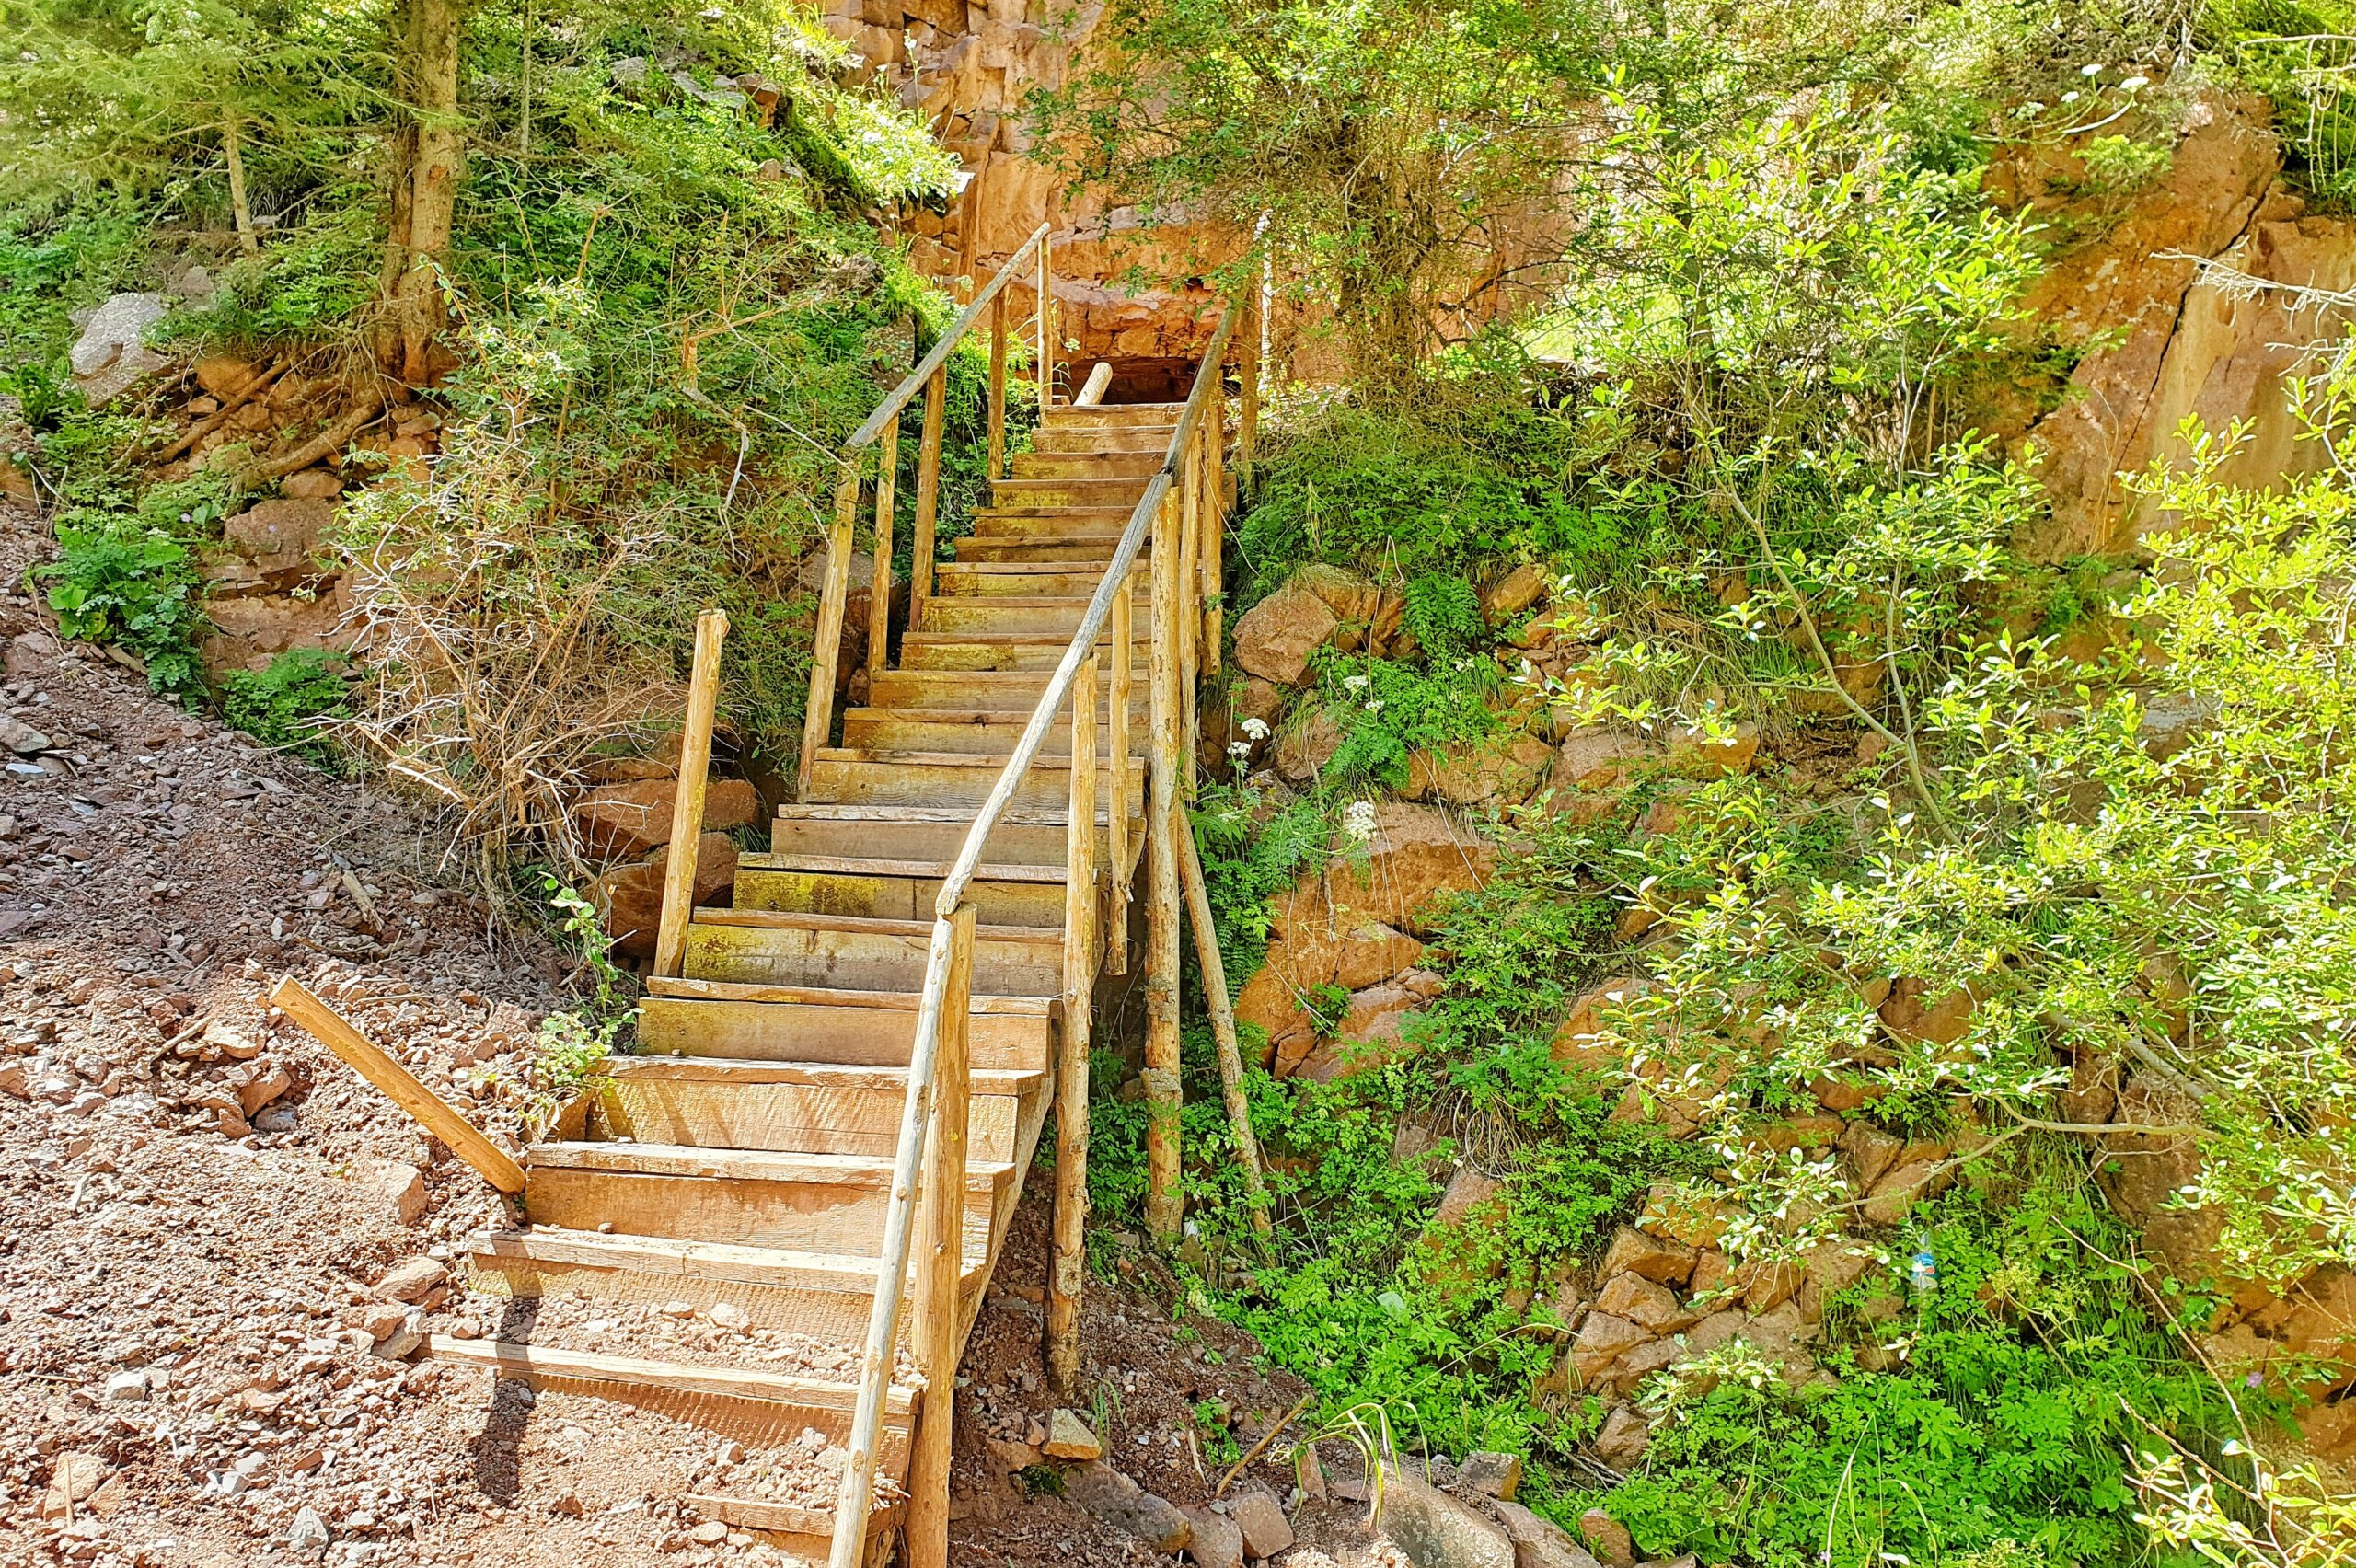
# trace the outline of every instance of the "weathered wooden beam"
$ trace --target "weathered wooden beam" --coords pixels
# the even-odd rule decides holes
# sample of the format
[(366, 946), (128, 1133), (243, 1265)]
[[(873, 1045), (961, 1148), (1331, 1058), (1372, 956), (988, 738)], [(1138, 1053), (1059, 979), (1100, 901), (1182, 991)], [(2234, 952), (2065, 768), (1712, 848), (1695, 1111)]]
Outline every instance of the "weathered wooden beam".
[(958, 1292), (967, 1199), (965, 1176), (970, 1091), (967, 1037), (976, 908), (965, 902), (948, 918), (952, 933), (949, 963), (941, 997), (939, 1052), (927, 1144), (923, 1231), (913, 1296), (915, 1349), (926, 1378), (926, 1391), (910, 1456), (905, 1533), (912, 1568), (948, 1568), (949, 1485), (956, 1372), (961, 1348)]
[(653, 973), (668, 978), (680, 974), (690, 918), (708, 783), (722, 647), (729, 625), (725, 613), (715, 608), (704, 611), (698, 618), (687, 701), (684, 723)]

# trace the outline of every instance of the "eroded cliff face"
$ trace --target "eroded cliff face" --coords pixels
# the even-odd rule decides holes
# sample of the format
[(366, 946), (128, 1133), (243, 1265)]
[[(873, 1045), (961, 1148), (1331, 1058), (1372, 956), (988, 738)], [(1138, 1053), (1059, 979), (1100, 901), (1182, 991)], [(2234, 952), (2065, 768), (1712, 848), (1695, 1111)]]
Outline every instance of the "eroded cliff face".
[[(1135, 210), (1066, 191), (1054, 171), (1036, 158), (1022, 122), (1022, 103), (1034, 89), (1060, 89), (1084, 58), (1103, 13), (1103, 4), (1038, 0), (827, 0), (826, 26), (865, 57), (867, 70), (927, 121), (963, 163), (966, 183), (945, 214), (920, 210), (907, 214), (916, 265), (937, 277), (987, 276), (1044, 220), (1051, 225), (1054, 294), (1063, 358), (1081, 363), (1110, 357), (1149, 375), (1151, 362), (1165, 361), (1172, 377), (1198, 353), (1215, 326), (1216, 298), (1199, 274), (1237, 253), (1239, 236), (1182, 225), (1146, 226)], [(1028, 310), (1036, 295), (1027, 285), (1014, 291), (1019, 307)]]
[(2250, 434), (2223, 473), (2232, 481), (2265, 485), (2315, 470), (2324, 458), (2288, 408), (2285, 382), (2314, 366), (2313, 344), (2341, 334), (2352, 312), (2327, 297), (2356, 284), (2356, 220), (2312, 215), (2281, 178), (2281, 156), (2262, 100), (2208, 94), (2189, 103), (2167, 175), (2124, 203), (2084, 196), (2085, 167), (2073, 150), (1999, 163), (1988, 182), (2000, 203), (2027, 209), (2062, 229), (2085, 232), (2056, 255), (2026, 303), (2060, 345), (2083, 351), (2056, 405), (2040, 413), (2025, 404), (1991, 420), (1989, 429), (2037, 460), (2053, 507), (2049, 520), (2020, 544), (2034, 558), (2050, 560), (2131, 549), (2139, 535), (2163, 521), (2124, 490), (2118, 477), (2184, 453), (2177, 431), (2189, 415), (2215, 431), (2246, 420)]

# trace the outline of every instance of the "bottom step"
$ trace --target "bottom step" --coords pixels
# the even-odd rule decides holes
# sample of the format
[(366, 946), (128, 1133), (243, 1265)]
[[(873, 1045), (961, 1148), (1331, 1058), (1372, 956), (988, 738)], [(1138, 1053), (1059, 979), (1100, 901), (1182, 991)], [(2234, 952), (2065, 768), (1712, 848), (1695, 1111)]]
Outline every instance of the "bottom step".
[[(829, 1553), (833, 1529), (834, 1510), (804, 1508), (761, 1499), (691, 1493), (685, 1500), (688, 1506), (710, 1520), (756, 1533), (770, 1545), (813, 1562), (824, 1561)], [(866, 1535), (872, 1543), (899, 1528), (905, 1509), (897, 1504), (878, 1506), (871, 1511)]]
[[(751, 1445), (768, 1446), (813, 1428), (837, 1444), (847, 1438), (858, 1391), (856, 1386), (733, 1367), (657, 1361), (535, 1346), (512, 1341), (456, 1339), (436, 1334), (428, 1340), (428, 1356), (438, 1362), (475, 1367), (558, 1391), (582, 1393), (633, 1405), (719, 1432)], [(904, 1476), (916, 1390), (896, 1383), (888, 1391), (880, 1459), (885, 1474)]]

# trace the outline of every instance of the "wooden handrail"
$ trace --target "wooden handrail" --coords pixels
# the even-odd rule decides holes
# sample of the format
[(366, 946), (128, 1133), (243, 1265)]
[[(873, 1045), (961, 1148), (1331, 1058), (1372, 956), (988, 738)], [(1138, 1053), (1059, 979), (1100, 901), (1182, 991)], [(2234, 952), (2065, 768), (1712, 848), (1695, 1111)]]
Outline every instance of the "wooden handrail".
[(687, 707), (683, 725), (672, 823), (652, 974), (675, 978), (681, 974), (699, 861), (722, 642), (729, 626), (725, 613), (716, 608), (704, 611), (698, 617)]
[(907, 377), (888, 396), (844, 444), (845, 454), (857, 452), (875, 441), (886, 423), (894, 420), (919, 393), (935, 372), (941, 369), (981, 313), (1011, 282), (1015, 271), (1046, 238), (1050, 225), (1043, 223), (965, 306)]
[[(1175, 685), (1178, 625), (1192, 610), (1196, 569), (1174, 547), (1174, 518), (1156, 523), (1182, 483), (1201, 484), (1201, 439), (1207, 405), (1222, 398), (1223, 362), (1240, 314), (1232, 301), (1224, 310), (1157, 473), (1149, 479), (1080, 622), (940, 887), (918, 1007), (869, 1328), (830, 1550), (829, 1568), (860, 1568), (897, 1334), (902, 1282), (907, 1268), (915, 1204), (923, 1182), (924, 1154), (944, 1099), (935, 1085), (941, 1059), (944, 1006), (957, 956), (957, 929), (973, 930), (967, 894), (990, 836), (1036, 759), (1085, 665), (1092, 686), (1096, 643), (1118, 604), (1129, 601), (1131, 570), (1151, 531), (1173, 536), (1156, 555), (1154, 638), (1157, 715), (1167, 717)], [(1171, 852), (1166, 824), (1176, 801), (1170, 791), (1172, 734), (1152, 736), (1163, 801), (1146, 802), (1149, 829), (1158, 811), (1163, 817), (1162, 851)], [(1043, 265), (1040, 315), (1043, 357), (1049, 346), (1050, 316)], [(1176, 928), (1174, 862), (1165, 917)], [(1116, 792), (1106, 808), (1114, 819), (1124, 817), (1126, 799)], [(1086, 714), (1073, 712), (1075, 744), (1081, 722), (1094, 725), (1093, 702)], [(1126, 757), (1114, 757), (1116, 791), (1126, 775)], [(953, 1398), (953, 1378), (937, 1388), (940, 1398)], [(1067, 863), (1067, 888), (1076, 868)], [(1116, 717), (1124, 698), (1114, 695)]]

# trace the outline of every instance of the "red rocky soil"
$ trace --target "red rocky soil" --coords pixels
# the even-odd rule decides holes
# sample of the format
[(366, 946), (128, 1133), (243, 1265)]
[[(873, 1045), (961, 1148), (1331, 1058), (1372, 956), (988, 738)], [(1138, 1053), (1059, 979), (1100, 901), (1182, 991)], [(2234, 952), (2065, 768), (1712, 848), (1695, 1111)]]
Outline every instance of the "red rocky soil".
[[(398, 801), (181, 711), (93, 647), (60, 644), (23, 581), (49, 547), (24, 513), (0, 513), (0, 648), (6, 655), (0, 786), (0, 1564), (495, 1563), (520, 1568), (792, 1561), (774, 1547), (697, 1517), (679, 1499), (696, 1486), (797, 1501), (829, 1458), (814, 1434), (756, 1451), (662, 1415), (402, 1358), (417, 1332), (491, 1332), (502, 1305), (456, 1288), (440, 1268), (469, 1234), (503, 1218), (497, 1196), (306, 1036), (257, 1000), (282, 974), (300, 976), (497, 1138), (514, 1145), (533, 1105), (531, 1040), (572, 982), (565, 958), (532, 933), (492, 932), (486, 910), (436, 875), (440, 847)], [(1172, 1562), (1022, 1478), (1053, 1407), (1039, 1367), (1044, 1212), (1024, 1207), (968, 1353), (958, 1428), (953, 1559), (978, 1565)], [(1094, 1419), (1109, 1462), (1177, 1505), (1207, 1503), (1221, 1473), (1202, 1405), (1245, 1447), (1299, 1390), (1252, 1371), (1254, 1345), (1213, 1321), (1172, 1321), (1146, 1289), (1095, 1289), (1084, 1325)], [(814, 1346), (673, 1310), (552, 1301), (537, 1311), (550, 1340), (615, 1351), (808, 1365)], [(1342, 1498), (1302, 1504), (1289, 1568), (1392, 1562), (1393, 1551), (1350, 1523), (1364, 1508)], [(1239, 1484), (1289, 1494), (1291, 1430)], [(1348, 1494), (1355, 1459), (1328, 1447), (1328, 1471)]]

